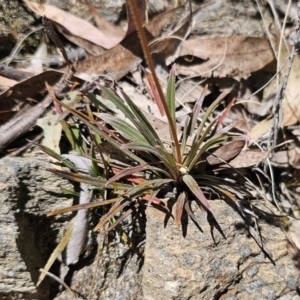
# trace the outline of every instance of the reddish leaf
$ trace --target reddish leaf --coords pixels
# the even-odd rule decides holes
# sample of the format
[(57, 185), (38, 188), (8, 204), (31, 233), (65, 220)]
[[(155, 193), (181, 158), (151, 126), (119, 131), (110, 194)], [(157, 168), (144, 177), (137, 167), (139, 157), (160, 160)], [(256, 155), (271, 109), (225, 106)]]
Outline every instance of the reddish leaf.
[(184, 206), (186, 199), (186, 193), (184, 192), (180, 194), (176, 202), (175, 211), (175, 223), (179, 228), (180, 224), (182, 215)]
[(202, 205), (208, 210), (210, 211), (210, 205), (207, 199), (204, 195), (202, 191), (195, 180), (192, 176), (187, 174), (182, 177), (183, 180), (190, 190), (196, 197), (196, 200), (199, 200), (201, 204)]

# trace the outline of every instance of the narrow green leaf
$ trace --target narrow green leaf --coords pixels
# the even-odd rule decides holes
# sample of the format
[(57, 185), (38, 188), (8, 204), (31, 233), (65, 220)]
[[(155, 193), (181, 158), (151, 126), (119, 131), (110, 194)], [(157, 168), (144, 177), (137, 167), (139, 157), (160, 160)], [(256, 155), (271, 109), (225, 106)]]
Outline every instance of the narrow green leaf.
[(193, 169), (190, 166), (192, 160), (194, 159), (202, 144), (207, 137), (211, 129), (215, 123), (216, 121), (216, 119), (209, 124), (199, 140), (195, 140), (197, 139), (197, 135), (196, 134), (195, 139), (188, 154), (185, 158), (183, 164), (184, 166), (189, 167), (189, 170)]
[(217, 190), (219, 188), (223, 188), (228, 190), (232, 192), (238, 196), (240, 199), (244, 193), (244, 195), (249, 195), (249, 190), (248, 190), (239, 184), (233, 181), (225, 180), (225, 179), (210, 175), (202, 174), (200, 175), (195, 175), (194, 177), (197, 181), (199, 185), (207, 186), (212, 188), (213, 189)]
[(100, 175), (100, 171), (99, 166), (96, 161), (96, 155), (94, 147), (94, 145), (92, 142), (91, 147), (91, 156), (92, 160), (91, 158), (92, 164), (92, 175), (95, 177), (99, 177)]
[(165, 147), (164, 146), (162, 142), (156, 132), (142, 112), (128, 96), (122, 90), (122, 94), (128, 105), (134, 114), (137, 120), (134, 120), (134, 123), (140, 132), (147, 140), (150, 144), (152, 146), (160, 145), (163, 149)]
[(75, 110), (61, 102), (59, 102), (60, 104), (68, 110), (74, 115), (78, 118), (92, 130), (90, 131), (97, 133), (108, 142), (115, 148), (121, 151), (127, 156), (139, 163), (144, 165), (148, 163), (136, 155), (135, 156), (132, 152), (125, 149), (121, 149), (121, 144), (112, 138), (108, 133), (104, 131), (103, 126), (101, 129), (101, 124), (97, 123), (86, 115), (80, 112)]
[(210, 211), (210, 205), (207, 199), (198, 185), (194, 178), (190, 175), (187, 174), (182, 177), (182, 178), (184, 182), (190, 190), (196, 197), (200, 202), (206, 209)]
[(218, 119), (218, 121), (213, 131), (212, 130), (212, 135), (214, 135), (217, 131), (219, 127), (220, 126), (227, 115), (229, 111), (233, 105), (236, 99), (235, 97), (227, 106), (223, 112), (221, 114)]
[(165, 166), (169, 171), (171, 176), (175, 179), (177, 179), (179, 175), (179, 172), (174, 157), (164, 149), (162, 149), (158, 146), (159, 147), (153, 147), (148, 144), (138, 143), (130, 143), (128, 144), (122, 145), (123, 150), (124, 149), (129, 149), (137, 151), (148, 152), (154, 154), (157, 158), (161, 160)]
[(138, 130), (148, 141), (152, 146), (159, 144), (163, 147), (163, 143), (160, 140), (157, 134), (141, 111), (125, 93), (121, 90), (123, 96), (125, 100), (128, 105), (128, 108), (123, 101), (112, 92), (104, 87), (101, 87), (102, 89), (110, 99), (124, 114), (134, 125)]
[(188, 135), (191, 136), (192, 136), (193, 132), (195, 129), (197, 120), (199, 116), (200, 110), (201, 110), (204, 98), (205, 98), (208, 86), (206, 84), (200, 96), (196, 102), (193, 109), (189, 124), (188, 125)]
[(124, 137), (130, 141), (134, 142), (138, 142), (145, 143), (147, 142), (143, 135), (140, 134), (140, 132), (125, 121), (111, 115), (103, 113), (101, 113), (96, 115), (102, 119), (102, 120), (108, 124), (109, 124), (115, 128), (118, 132), (120, 134)]
[[(142, 166), (130, 167), (121, 171), (121, 172), (117, 174), (108, 180), (106, 184), (108, 185), (111, 183), (121, 179), (127, 176), (132, 175), (139, 172), (146, 170), (152, 171), (157, 173), (161, 173), (165, 176), (169, 177), (169, 174), (164, 170), (163, 169), (154, 167), (149, 165), (150, 166)], [(144, 174), (140, 175), (144, 177)]]
[(170, 72), (167, 88), (167, 103), (168, 109), (170, 113), (174, 126), (176, 126), (176, 121), (175, 110), (176, 112), (175, 105), (175, 78), (176, 66), (174, 63)]
[(194, 157), (188, 167), (189, 167), (189, 171), (191, 170), (200, 159), (203, 154), (210, 148), (215, 145), (220, 144), (221, 146), (221, 143), (228, 140), (230, 138), (226, 136), (220, 136), (222, 137), (217, 136), (215, 137), (213, 137), (206, 142), (202, 144), (200, 149), (196, 155)]
[(184, 129), (183, 127), (183, 132), (181, 138), (181, 155), (183, 156), (186, 150), (186, 146), (188, 135), (188, 124), (190, 120), (190, 118), (187, 118), (185, 122)]
[(77, 169), (74, 164), (61, 155), (57, 153), (53, 150), (46, 146), (42, 145), (32, 142), (34, 145), (38, 147), (44, 152), (50, 156), (54, 158), (64, 165), (65, 166), (74, 171), (77, 172)]
[(197, 131), (197, 137), (198, 139), (200, 135), (205, 125), (205, 124), (209, 117), (212, 113), (216, 107), (229, 93), (230, 92), (222, 92), (217, 99), (210, 105), (206, 111), (204, 116)]

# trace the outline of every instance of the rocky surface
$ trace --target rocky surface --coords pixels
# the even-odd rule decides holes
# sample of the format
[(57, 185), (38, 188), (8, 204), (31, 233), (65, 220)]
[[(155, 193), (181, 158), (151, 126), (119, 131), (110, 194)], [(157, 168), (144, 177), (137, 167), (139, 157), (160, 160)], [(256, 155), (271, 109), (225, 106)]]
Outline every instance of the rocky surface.
[[(34, 287), (39, 277), (39, 268), (43, 268), (50, 255), (62, 236), (65, 227), (70, 218), (69, 213), (49, 218), (45, 216), (50, 211), (72, 205), (73, 199), (62, 195), (59, 191), (60, 186), (72, 190), (72, 185), (66, 181), (59, 178), (45, 169), (53, 166), (47, 162), (47, 157), (42, 156), (33, 158), (5, 158), (0, 160), (0, 233), (0, 300), (19, 299), (32, 299), (43, 300), (54, 299), (60, 290), (56, 282), (47, 278), (43, 282), (38, 288)], [(141, 270), (142, 256), (131, 251), (119, 240), (118, 235), (113, 234), (108, 237), (110, 242), (108, 247), (102, 247), (104, 237), (98, 242), (101, 248), (100, 255), (100, 261), (96, 275), (96, 282), (91, 299), (141, 299)], [(89, 293), (92, 279), (97, 263), (95, 259), (97, 250), (96, 241), (91, 241), (91, 250), (80, 259), (78, 263), (70, 267), (63, 266), (60, 262), (56, 262), (51, 271), (71, 286), (78, 299), (86, 299)], [(70, 294), (63, 292), (56, 299), (70, 299)]]
[[(93, 278), (95, 273), (95, 285), (90, 299), (153, 299), (157, 300), (176, 299), (299, 299), (299, 278), (291, 259), (287, 251), (285, 237), (279, 227), (262, 220), (260, 224), (263, 236), (269, 250), (273, 253), (275, 266), (267, 259), (248, 233), (239, 217), (230, 207), (221, 201), (214, 201), (212, 206), (215, 216), (225, 235), (225, 240), (214, 227), (211, 235), (211, 229), (204, 216), (200, 212), (194, 211), (203, 233), (197, 229), (193, 222), (189, 222), (185, 238), (176, 226), (171, 218), (166, 227), (164, 227), (164, 214), (151, 208), (147, 210), (146, 242), (144, 258), (143, 245), (131, 251), (121, 242), (118, 234), (112, 233), (108, 236), (109, 246), (103, 246), (104, 235), (97, 236), (100, 247), (99, 265), (96, 259), (97, 246), (94, 240), (90, 251), (79, 259), (77, 264), (65, 268), (58, 261), (51, 270), (67, 283), (75, 294), (76, 299), (87, 299)], [(60, 292), (57, 283), (52, 280), (46, 279), (39, 288), (35, 287), (39, 273), (38, 269), (44, 266), (46, 261), (61, 237), (66, 224), (71, 216), (67, 214), (48, 219), (45, 214), (52, 210), (68, 206), (74, 201), (55, 191), (55, 187), (64, 187), (71, 188), (69, 183), (58, 178), (44, 169), (50, 166), (45, 157), (36, 158), (7, 158), (0, 160), (0, 191), (0, 299), (32, 299), (43, 300), (54, 299), (59, 300), (70, 299), (70, 295), (66, 291)]]
[(47, 280), (38, 288), (35, 287), (39, 274), (39, 268), (43, 267), (49, 255), (56, 245), (60, 229), (67, 219), (63, 216), (56, 218), (47, 218), (46, 213), (56, 208), (67, 206), (71, 204), (73, 200), (59, 194), (47, 192), (42, 186), (48, 186), (52, 188), (62, 186), (70, 188), (70, 184), (63, 180), (60, 180), (55, 176), (45, 170), (46, 166), (50, 167), (45, 158), (41, 159), (25, 158), (6, 158), (0, 160), (0, 187), (1, 191), (0, 196), (0, 230), (1, 234), (0, 239), (0, 299), (14, 299), (14, 297), (22, 297), (20, 299), (48, 299), (49, 293), (49, 281)]
[(279, 227), (263, 220), (259, 222), (264, 240), (268, 249), (272, 252), (275, 265), (264, 255), (253, 239), (249, 236), (241, 219), (234, 210), (222, 201), (213, 201), (212, 206), (213, 212), (226, 238), (224, 238), (216, 228), (211, 228), (203, 214), (196, 209), (195, 214), (203, 233), (190, 221), (187, 226), (186, 234), (184, 238), (181, 230), (175, 225), (173, 219), (169, 219), (167, 226), (164, 226), (165, 214), (151, 208), (147, 210), (147, 218), (145, 258), (143, 277), (143, 294), (145, 300), (190, 299), (196, 300), (213, 299), (235, 300), (240, 299), (299, 299), (299, 278), (287, 250), (285, 236)]

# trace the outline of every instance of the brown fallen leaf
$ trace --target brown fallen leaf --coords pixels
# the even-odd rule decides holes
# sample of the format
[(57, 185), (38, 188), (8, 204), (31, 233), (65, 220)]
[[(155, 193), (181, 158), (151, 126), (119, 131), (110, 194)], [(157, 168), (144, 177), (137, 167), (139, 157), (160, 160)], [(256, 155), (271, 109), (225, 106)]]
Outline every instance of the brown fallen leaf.
[[(72, 72), (70, 68), (65, 74), (57, 71), (48, 71), (35, 76), (17, 84), (12, 88), (0, 95), (0, 104), (4, 104), (7, 106), (12, 105), (12, 109), (17, 104), (23, 103), (22, 109), (9, 121), (0, 127), (0, 151), (6, 147), (13, 141), (25, 133), (36, 124), (37, 119), (42, 115), (52, 102), (50, 97), (46, 96), (45, 89), (45, 84), (46, 80), (50, 84), (55, 86), (55, 91), (57, 94), (64, 92), (69, 85), (71, 80), (74, 80)], [(82, 83), (81, 79), (76, 79), (77, 81)], [(28, 103), (33, 103), (36, 105), (31, 105)]]
[(149, 23), (145, 25), (146, 29), (155, 37), (163, 36), (167, 36), (169, 33), (170, 27), (173, 27), (175, 23), (176, 24), (178, 23), (178, 19), (180, 19), (185, 10), (184, 6), (179, 6), (181, 7), (174, 8), (161, 13), (154, 17)]
[[(177, 70), (180, 74), (189, 76), (220, 77), (230, 76), (228, 77), (247, 75), (261, 69), (275, 59), (268, 40), (263, 38), (247, 37), (243, 36), (233, 35), (234, 36), (220, 37), (205, 37), (197, 39), (192, 39), (184, 41), (181, 50)], [(184, 60), (184, 56), (189, 59)]]
[(87, 5), (92, 16), (99, 30), (100, 30), (107, 33), (105, 34), (115, 37), (123, 38), (124, 36), (124, 30), (119, 26), (114, 25), (101, 15), (95, 7), (89, 0), (85, 0), (86, 5)]
[(249, 145), (256, 141), (263, 136), (268, 133), (271, 128), (271, 127), (273, 124), (273, 118), (271, 119), (267, 119), (260, 122), (254, 126), (252, 128), (248, 134), (249, 138), (250, 136), (250, 141)]
[(236, 168), (246, 168), (257, 165), (258, 164), (268, 157), (270, 153), (269, 151), (264, 152), (258, 151), (243, 151), (239, 153), (239, 155), (229, 162), (230, 166), (225, 164), (220, 166), (221, 167), (227, 168), (231, 167)]
[(162, 40), (156, 43), (150, 47), (152, 53), (158, 52), (164, 55), (166, 62), (167, 65), (170, 65), (178, 56), (180, 52), (180, 48), (183, 42), (189, 34), (191, 32), (191, 28), (190, 23), (188, 18), (187, 17), (184, 23), (175, 31), (171, 33), (170, 32), (170, 37), (166, 37)]
[(300, 169), (300, 148), (298, 147), (294, 147), (288, 150), (278, 151), (272, 154), (272, 158), (270, 160), (273, 166), (280, 168), (287, 168), (291, 166), (296, 169)]
[[(129, 73), (133, 69), (139, 65), (142, 61), (143, 57), (143, 53), (138, 36), (139, 35), (135, 32), (127, 37), (119, 44), (113, 48), (101, 55), (97, 57), (92, 57), (86, 60), (78, 63), (77, 72), (81, 77), (82, 74), (87, 75), (103, 74), (108, 76), (117, 81)], [(151, 41), (153, 37), (149, 32), (148, 35), (148, 40)]]
[(0, 90), (6, 90), (12, 87), (16, 84), (18, 83), (18, 81), (11, 79), (1, 76), (0, 77)]
[(29, 9), (41, 16), (45, 16), (55, 22), (59, 24), (65, 28), (74, 35), (79, 37), (83, 37), (87, 40), (106, 49), (110, 49), (119, 43), (123, 38), (125, 34), (113, 35), (108, 31), (98, 29), (94, 26), (88, 22), (82, 19), (68, 13), (60, 9), (50, 5), (44, 4), (39, 4), (28, 0), (24, 0)]
[[(117, 81), (128, 73), (141, 63), (143, 58), (143, 53), (137, 33), (134, 32), (128, 36), (126, 36), (122, 42), (113, 48), (98, 57), (92, 57), (84, 61), (79, 62), (77, 70), (79, 74), (93, 75), (98, 74), (104, 74), (109, 76), (113, 79)], [(164, 28), (164, 26), (171, 18), (173, 21), (174, 10), (166, 12), (162, 16), (158, 16), (145, 26), (145, 30), (149, 43), (156, 37), (156, 34), (161, 34)], [(149, 27), (150, 33), (148, 30)]]
[(234, 141), (226, 144), (222, 146), (215, 151), (206, 158), (207, 162), (211, 165), (222, 164), (225, 160), (226, 162), (237, 156), (242, 150), (245, 144), (245, 141)]
[(53, 85), (58, 82), (61, 77), (63, 73), (56, 71), (47, 71), (45, 72), (22, 81), (16, 84), (1, 94), (0, 95), (0, 120), (1, 118), (1, 112), (12, 111), (18, 111), (23, 105), (36, 102), (42, 99), (42, 93), (46, 91), (45, 84), (45, 80), (50, 84), (48, 85)]
[(87, 40), (85, 38), (74, 35), (65, 28), (59, 24), (55, 22), (56, 29), (64, 36), (70, 41), (76, 45), (86, 50), (86, 52), (94, 56), (98, 56), (102, 54), (106, 51), (106, 49)]
[[(87, 77), (95, 75), (102, 74), (106, 75), (117, 81), (141, 63), (143, 55), (143, 53), (138, 35), (136, 31), (135, 24), (131, 13), (128, 13), (128, 29), (124, 39), (117, 45), (108, 51), (97, 57), (92, 57), (80, 63), (79, 64), (77, 70), (81, 77)], [(138, 0), (137, 4), (142, 17), (144, 21), (145, 15), (145, 0)], [(150, 33), (146, 31), (147, 39), (148, 37), (149, 42), (154, 38)]]

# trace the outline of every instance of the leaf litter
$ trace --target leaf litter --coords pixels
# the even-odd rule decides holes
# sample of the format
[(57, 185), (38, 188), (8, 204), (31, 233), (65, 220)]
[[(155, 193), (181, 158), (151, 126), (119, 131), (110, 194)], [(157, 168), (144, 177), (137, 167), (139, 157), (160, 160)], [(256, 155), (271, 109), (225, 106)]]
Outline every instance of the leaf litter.
[[(275, 54), (267, 38), (246, 36), (245, 35), (189, 37), (195, 24), (189, 22), (188, 16), (181, 22), (182, 26), (171, 28), (176, 21), (170, 18), (182, 14), (182, 8), (176, 8), (158, 15), (144, 27), (150, 48), (157, 59), (155, 68), (165, 70), (162, 74), (168, 74), (171, 62), (176, 61), (177, 91), (187, 91), (177, 98), (175, 114), (177, 136), (185, 136), (183, 124), (187, 124), (188, 116), (204, 88), (204, 83), (209, 82), (208, 89), (201, 109), (198, 114), (198, 121), (202, 119), (209, 104), (214, 96), (221, 92), (220, 77), (231, 78), (235, 82), (240, 82), (255, 72), (259, 72), (276, 63)], [(129, 96), (137, 107), (141, 110), (162, 140), (171, 146), (173, 137), (167, 126), (167, 120), (149, 94), (145, 95), (144, 92), (150, 89), (144, 72), (138, 65), (144, 64), (144, 56), (133, 20), (129, 17), (128, 33), (119, 27), (110, 23), (97, 13), (92, 5), (86, 1), (98, 27), (49, 5), (35, 3), (25, 0), (28, 7), (37, 14), (46, 16), (45, 20), (50, 20), (50, 24), (46, 25), (46, 29), (53, 25), (54, 29), (68, 37), (72, 36), (71, 41), (79, 46), (84, 44), (79, 40), (83, 39), (92, 44), (98, 56), (89, 58), (75, 66), (76, 73), (68, 76), (68, 82), (63, 86), (61, 99), (69, 97), (71, 91), (85, 88), (90, 85), (89, 91), (96, 91), (95, 97), (101, 102), (101, 97), (98, 93), (99, 75), (103, 75), (118, 82), (118, 86)], [(232, 127), (233, 134), (248, 137), (243, 140), (230, 141), (214, 151), (208, 150), (206, 160), (208, 164), (231, 170), (263, 166), (270, 153), (265, 145), (274, 124), (271, 109), (267, 109), (263, 114), (255, 113), (255, 109), (248, 111), (245, 105), (242, 110), (238, 103), (233, 108), (241, 113), (243, 122), (248, 124), (247, 130), (240, 131)], [(40, 74), (21, 81), (0, 94), (0, 114), (2, 122), (1, 149), (7, 148), (16, 137), (4, 138), (4, 132), (16, 126), (20, 117), (26, 117), (29, 109), (38, 110), (38, 103), (43, 100), (47, 92), (45, 85), (54, 86), (63, 74), (57, 71), (45, 71)], [(281, 140), (288, 131), (296, 141), (297, 137), (288, 127), (298, 123), (299, 117), (299, 96), (297, 83), (299, 75), (299, 61), (296, 57), (289, 73), (289, 79), (286, 89), (286, 96), (282, 102), (282, 119), (278, 129), (283, 128)], [(299, 168), (299, 148), (292, 146), (283, 146), (273, 154), (271, 161), (274, 167)], [(59, 152), (60, 132), (47, 129), (47, 124), (56, 127), (54, 114), (50, 110), (38, 123), (43, 122), (44, 136), (55, 138), (55, 141), (45, 145)], [(191, 175), (183, 175), (183, 180), (208, 211), (210, 206), (202, 192), (196, 186)], [(187, 205), (187, 193), (180, 193), (175, 216), (177, 226), (179, 225), (182, 211)], [(59, 38), (54, 41), (69, 65), (73, 65)], [(32, 127), (42, 113), (40, 110), (26, 125), (27, 131)], [(118, 116), (122, 115), (120, 108), (107, 104), (106, 108)], [(224, 116), (223, 127), (231, 125), (233, 113)], [(250, 231), (260, 246), (264, 247), (255, 229), (251, 227)], [(91, 119), (101, 116), (100, 112), (93, 112), (85, 105)], [(141, 80), (138, 85), (129, 72), (138, 72)], [(75, 77), (80, 74), (89, 73), (88, 81), (83, 85), (84, 80)], [(235, 199), (229, 190), (226, 195), (220, 184), (220, 191), (229, 199)], [(160, 81), (166, 92), (167, 80), (162, 75)], [(212, 113), (216, 118), (223, 111), (217, 107)], [(263, 93), (254, 99), (258, 103), (263, 103)], [(154, 195), (145, 195), (145, 199), (158, 199)], [(236, 207), (244, 219), (245, 210)], [(130, 180), (137, 183), (141, 180), (133, 176)], [(261, 150), (255, 146), (258, 142), (265, 151)], [(44, 111), (51, 103), (48, 98)], [(208, 129), (210, 118), (203, 128)], [(116, 211), (121, 212), (120, 206), (116, 206)], [(73, 125), (80, 126), (80, 122), (76, 121)], [(115, 134), (112, 130), (108, 129), (109, 134)], [(287, 212), (290, 208), (280, 207)], [(288, 54), (281, 52), (283, 58)], [(96, 134), (91, 138), (99, 139)], [(273, 99), (268, 99), (268, 103), (272, 103)], [(252, 124), (246, 121), (251, 118)], [(103, 107), (99, 110), (105, 112)], [(145, 3), (141, 1), (141, 7)], [(71, 118), (65, 118), (70, 122)], [(192, 212), (188, 212), (192, 218)], [(136, 144), (136, 149), (140, 149)]]

